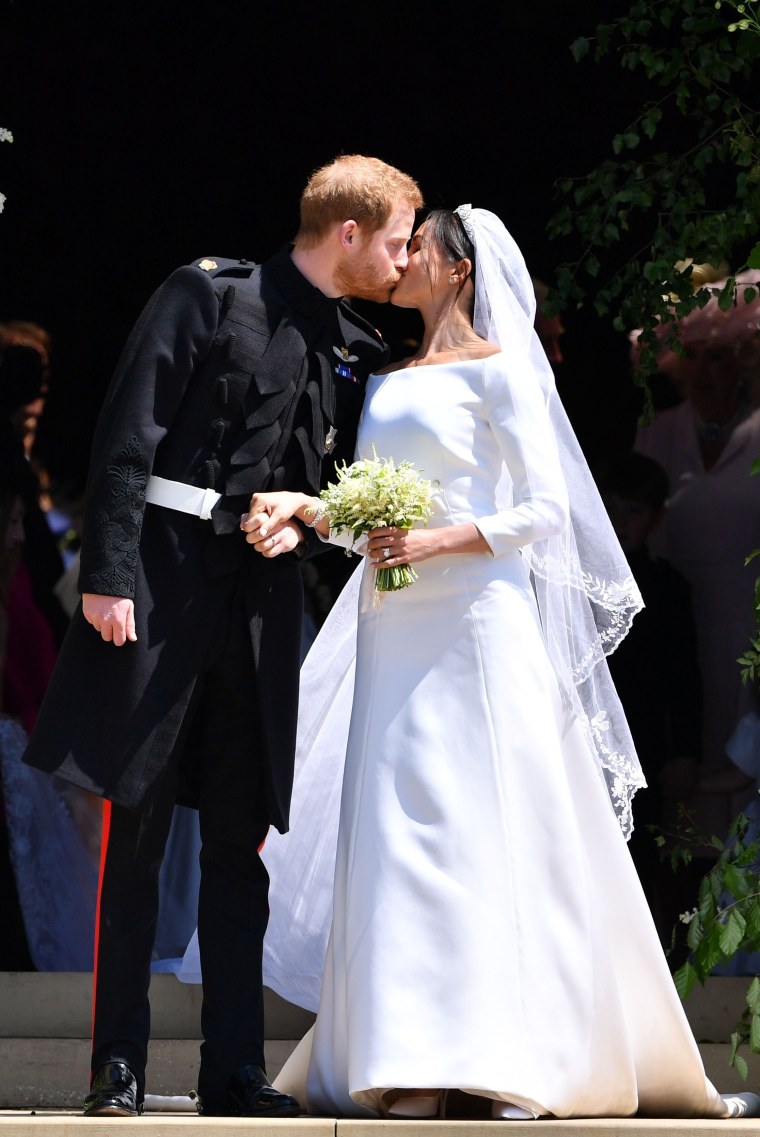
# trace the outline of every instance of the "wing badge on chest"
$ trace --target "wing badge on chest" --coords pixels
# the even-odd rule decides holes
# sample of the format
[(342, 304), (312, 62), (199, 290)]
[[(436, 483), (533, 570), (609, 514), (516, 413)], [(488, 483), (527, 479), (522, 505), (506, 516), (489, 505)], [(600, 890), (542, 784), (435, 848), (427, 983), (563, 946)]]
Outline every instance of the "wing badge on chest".
[(333, 350), (340, 362), (334, 368), (336, 374), (357, 384), (359, 381), (352, 371), (349, 365), (358, 361), (358, 356), (349, 353), (349, 349), (346, 346), (338, 347), (333, 346)]

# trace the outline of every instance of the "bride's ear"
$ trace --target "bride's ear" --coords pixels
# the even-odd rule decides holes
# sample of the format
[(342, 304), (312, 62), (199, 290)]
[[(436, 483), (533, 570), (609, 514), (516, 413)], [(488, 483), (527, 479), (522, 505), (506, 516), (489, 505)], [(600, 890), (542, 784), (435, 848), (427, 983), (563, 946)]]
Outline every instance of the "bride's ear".
[(452, 267), (451, 272), (448, 279), (450, 284), (456, 284), (458, 292), (461, 292), (471, 274), (472, 268), (472, 262), (467, 258), (463, 258)]
[(452, 284), (456, 282), (459, 292), (463, 288), (472, 271), (472, 263), (468, 258), (464, 258), (457, 262), (453, 268), (449, 279)]

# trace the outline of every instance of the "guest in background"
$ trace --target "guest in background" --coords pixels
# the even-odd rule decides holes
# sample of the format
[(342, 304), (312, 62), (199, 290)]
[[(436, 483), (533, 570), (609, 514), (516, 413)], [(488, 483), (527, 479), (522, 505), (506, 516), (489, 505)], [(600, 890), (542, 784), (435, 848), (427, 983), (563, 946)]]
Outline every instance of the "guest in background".
[[(739, 719), (751, 709), (751, 693), (741, 682), (737, 659), (744, 651), (753, 628), (754, 568), (744, 566), (747, 553), (760, 545), (760, 513), (757, 482), (750, 477), (752, 464), (760, 454), (760, 411), (753, 408), (742, 381), (743, 373), (740, 363), (747, 342), (756, 343), (760, 301), (745, 302), (746, 280), (736, 287), (735, 310), (722, 312), (715, 297), (679, 322), (679, 335), (686, 355), (674, 362), (685, 401), (660, 413), (653, 423), (639, 430), (634, 449), (662, 464), (669, 480), (670, 494), (662, 523), (650, 536), (650, 550), (664, 557), (690, 582), (697, 633), (698, 662), (703, 682), (703, 774), (711, 775), (727, 768), (726, 745)], [(713, 795), (699, 803), (699, 824), (710, 832), (725, 834), (732, 817), (744, 801), (735, 795)]]
[(68, 625), (68, 620), (54, 591), (63, 571), (63, 562), (40, 502), (40, 473), (31, 457), (38, 421), (45, 404), (49, 379), (50, 337), (40, 326), (23, 320), (0, 324), (0, 442), (4, 449), (17, 450), (26, 458), (29, 474), (24, 483), (25, 531), (23, 558), (35, 604), (43, 615), (53, 635), (56, 647), (60, 645)]

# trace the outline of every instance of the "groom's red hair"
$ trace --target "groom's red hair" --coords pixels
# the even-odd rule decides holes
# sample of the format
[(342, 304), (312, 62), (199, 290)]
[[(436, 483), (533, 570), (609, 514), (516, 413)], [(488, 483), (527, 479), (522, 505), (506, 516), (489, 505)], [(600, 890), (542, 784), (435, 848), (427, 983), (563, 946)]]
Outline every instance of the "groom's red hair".
[(394, 207), (400, 203), (407, 203), (416, 210), (423, 206), (423, 198), (417, 183), (408, 175), (377, 158), (360, 155), (343, 155), (314, 172), (304, 190), (300, 202), (300, 227), (295, 241), (303, 248), (318, 244), (336, 223), (352, 220), (369, 233), (375, 232), (386, 224)]

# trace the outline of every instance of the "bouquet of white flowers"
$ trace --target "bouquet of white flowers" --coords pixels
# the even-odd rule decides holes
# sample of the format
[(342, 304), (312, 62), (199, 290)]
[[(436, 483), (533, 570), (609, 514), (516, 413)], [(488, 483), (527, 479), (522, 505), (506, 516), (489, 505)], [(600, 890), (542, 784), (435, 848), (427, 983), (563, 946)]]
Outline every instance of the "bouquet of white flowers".
[[(408, 529), (416, 522), (426, 523), (431, 513), (432, 484), (419, 476), (412, 463), (403, 461), (396, 465), (393, 459), (379, 459), (373, 449), (373, 459), (360, 460), (337, 469), (338, 482), (329, 484), (320, 494), (325, 516), (331, 527), (339, 532), (352, 531), (355, 541), (361, 535), (379, 527), (392, 526)], [(411, 564), (377, 569), (375, 587), (378, 592), (393, 591), (410, 586), (418, 577)]]

